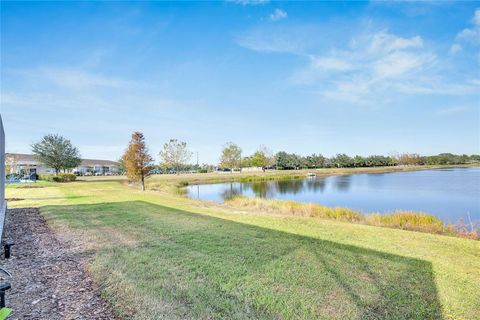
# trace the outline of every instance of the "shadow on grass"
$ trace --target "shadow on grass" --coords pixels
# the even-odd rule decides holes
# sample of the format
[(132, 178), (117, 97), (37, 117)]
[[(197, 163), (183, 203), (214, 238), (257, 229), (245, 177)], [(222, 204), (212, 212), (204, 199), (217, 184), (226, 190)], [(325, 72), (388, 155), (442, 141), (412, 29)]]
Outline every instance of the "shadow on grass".
[[(120, 243), (95, 253), (93, 270), (115, 304), (133, 303), (142, 306), (137, 312), (145, 317), (154, 318), (167, 314), (187, 318), (265, 318), (284, 319), (293, 318), (310, 319), (314, 318), (333, 319), (442, 319), (441, 306), (438, 299), (431, 263), (420, 260), (293, 234), (175, 209), (140, 201), (85, 205), (44, 207), (42, 211), (49, 220), (92, 233), (103, 232), (107, 228), (140, 240), (134, 247)], [(128, 296), (119, 292), (119, 283), (134, 285), (130, 290), (136, 294)]]

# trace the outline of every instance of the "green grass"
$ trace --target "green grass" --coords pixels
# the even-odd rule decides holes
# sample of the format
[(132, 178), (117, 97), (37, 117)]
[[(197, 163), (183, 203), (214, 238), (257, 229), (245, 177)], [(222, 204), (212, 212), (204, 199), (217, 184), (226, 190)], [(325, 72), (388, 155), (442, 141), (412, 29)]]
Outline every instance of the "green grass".
[[(56, 184), (44, 182), (37, 189), (19, 189), (14, 186), (7, 186), (7, 198), (25, 199), (9, 203), (9, 207), (38, 206), (49, 223), (57, 232), (71, 236), (90, 259), (89, 270), (118, 313), (127, 319), (313, 319), (477, 319), (480, 306), (480, 242), (466, 239), (299, 216), (274, 215), (251, 211), (243, 212), (235, 208), (191, 200), (175, 194), (170, 190), (141, 192), (117, 181), (104, 180)], [(165, 186), (177, 183), (165, 181)]]

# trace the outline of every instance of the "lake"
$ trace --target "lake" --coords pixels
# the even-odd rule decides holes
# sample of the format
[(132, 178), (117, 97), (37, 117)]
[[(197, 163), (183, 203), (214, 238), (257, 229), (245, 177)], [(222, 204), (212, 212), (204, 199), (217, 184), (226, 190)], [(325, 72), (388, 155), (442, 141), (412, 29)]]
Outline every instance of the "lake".
[(246, 183), (237, 182), (188, 186), (187, 191), (191, 198), (221, 202), (232, 195), (239, 195), (313, 203), (334, 207), (346, 207), (358, 210), (366, 213), (373, 212), (385, 213), (397, 210), (411, 210), (434, 214), (446, 222), (454, 222), (461, 218), (467, 222), (469, 214), (472, 221), (480, 221), (480, 167), (454, 168), (378, 174), (357, 174), (341, 176), (315, 177), (300, 179)]

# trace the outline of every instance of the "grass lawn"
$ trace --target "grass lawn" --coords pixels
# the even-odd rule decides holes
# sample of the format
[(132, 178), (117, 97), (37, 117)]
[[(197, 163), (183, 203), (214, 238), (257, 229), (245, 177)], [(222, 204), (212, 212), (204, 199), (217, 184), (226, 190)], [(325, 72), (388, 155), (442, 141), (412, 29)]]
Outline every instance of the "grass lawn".
[[(480, 241), (319, 219), (242, 212), (233, 208), (190, 200), (175, 194), (169, 190), (140, 192), (112, 178), (62, 184), (38, 183), (39, 188), (19, 188), (13, 185), (7, 187), (7, 198), (24, 199), (8, 203), (9, 207), (38, 206), (49, 223), (65, 239), (72, 239), (78, 246), (79, 253), (91, 257), (90, 272), (103, 289), (104, 296), (111, 301), (116, 311), (127, 319), (246, 319), (477, 319), (480, 312)], [(158, 184), (158, 178), (153, 178), (149, 185)]]

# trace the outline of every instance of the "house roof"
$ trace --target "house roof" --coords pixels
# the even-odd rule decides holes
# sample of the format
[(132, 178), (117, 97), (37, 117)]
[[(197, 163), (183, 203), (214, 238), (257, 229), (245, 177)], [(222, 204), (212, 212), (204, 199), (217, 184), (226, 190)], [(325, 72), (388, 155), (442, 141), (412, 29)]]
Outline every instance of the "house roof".
[(35, 161), (35, 160), (33, 156), (34, 155), (28, 154), (10, 153), (6, 153), (5, 156), (7, 158), (12, 158), (16, 161)]
[[(108, 160), (94, 159), (82, 159), (80, 166), (92, 166), (96, 165), (105, 166), (113, 166), (118, 165), (118, 162)], [(32, 154), (7, 153), (6, 154), (6, 158), (10, 158), (13, 157), (16, 162), (27, 161), (36, 162), (36, 160)]]
[(92, 166), (96, 165), (107, 166), (117, 166), (118, 164), (118, 162), (107, 160), (89, 159), (82, 159), (81, 166)]

